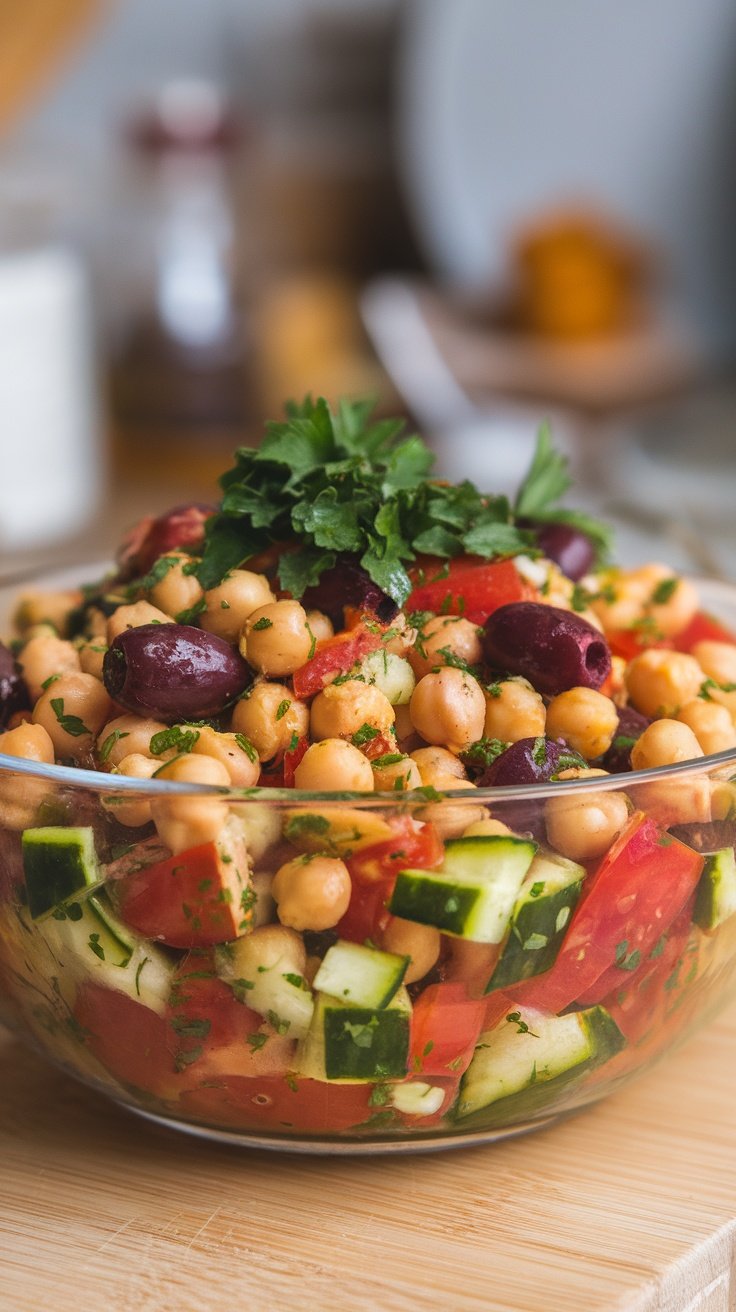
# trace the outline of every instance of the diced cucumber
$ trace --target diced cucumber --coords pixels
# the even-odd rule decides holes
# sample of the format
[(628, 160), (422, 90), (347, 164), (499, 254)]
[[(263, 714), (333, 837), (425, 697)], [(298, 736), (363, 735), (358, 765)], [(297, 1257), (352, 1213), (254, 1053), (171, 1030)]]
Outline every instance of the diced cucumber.
[(521, 1009), (510, 1012), (495, 1029), (481, 1034), (473, 1059), (463, 1079), (456, 1111), (457, 1118), (466, 1118), (501, 1103), (516, 1118), (551, 1101), (556, 1087), (609, 1059), (624, 1046), (625, 1040), (609, 1013), (600, 1005), (581, 1011), (556, 1017)]
[(586, 871), (582, 866), (554, 852), (537, 852), (526, 875), (512, 913), (510, 933), (486, 991), (490, 992), (546, 971), (553, 964), (573, 911), (579, 899)]
[(693, 918), (696, 924), (705, 930), (713, 930), (736, 912), (736, 859), (733, 848), (726, 848), (705, 855), (705, 864), (697, 888)]
[(314, 979), (314, 988), (318, 991), (354, 1005), (376, 1009), (383, 1009), (395, 995), (404, 978), (410, 958), (346, 941), (339, 941), (328, 949)]
[(379, 1010), (346, 1004), (324, 994), (317, 995), (312, 1025), (306, 1038), (297, 1050), (296, 1069), (298, 1074), (315, 1079), (358, 1083), (402, 1078), (407, 1074), (409, 1055), (411, 1004), (407, 990), (402, 986), (384, 1009)]
[(499, 943), (505, 935), (513, 907), (536, 850), (536, 845), (528, 840), (500, 835), (453, 839), (446, 843), (443, 867), (433, 871), (412, 869), (399, 872), (389, 906), (391, 914), (420, 923), (431, 925), (450, 935), (484, 943)]
[(47, 942), (60, 966), (60, 986), (71, 1003), (79, 985), (89, 980), (124, 993), (159, 1014), (164, 1013), (169, 996), (174, 965), (171, 958), (158, 946), (129, 928), (116, 917), (104, 893), (99, 893), (80, 903), (71, 903), (37, 927)]
[(308, 1032), (314, 1010), (314, 999), (309, 986), (286, 955), (275, 959), (271, 965), (265, 965), (257, 934), (253, 933), (217, 948), (215, 954), (215, 963), (218, 976), (231, 986), (237, 998), (250, 1008), (266, 1018), (281, 1032), (295, 1039), (302, 1039)]
[(416, 679), (410, 663), (405, 659), (382, 648), (367, 655), (361, 662), (360, 671), (367, 682), (376, 686), (382, 691), (392, 705), (405, 705), (409, 703), (416, 683)]
[(22, 836), (22, 849), (24, 872), (29, 909), (32, 919), (39, 920), (51, 914), (54, 909), (96, 887), (103, 883), (103, 875), (96, 854), (92, 827), (71, 827), (49, 826), (25, 830)]
[(389, 1104), (405, 1115), (425, 1116), (434, 1114), (440, 1110), (445, 1098), (445, 1090), (440, 1086), (433, 1086), (427, 1083), (418, 1081), (411, 1081), (390, 1086)]

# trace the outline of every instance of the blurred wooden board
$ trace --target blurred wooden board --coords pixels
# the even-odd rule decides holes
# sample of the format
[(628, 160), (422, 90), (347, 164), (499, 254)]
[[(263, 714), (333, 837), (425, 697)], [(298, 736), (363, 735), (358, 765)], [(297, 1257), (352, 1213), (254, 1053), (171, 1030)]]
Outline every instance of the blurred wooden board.
[(97, 0), (0, 0), (0, 127), (21, 110), (27, 101), (38, 89), (40, 83), (51, 74), (57, 63), (66, 53), (79, 33), (85, 28), (98, 6)]
[(732, 1312), (736, 1302), (733, 1268), (736, 1251), (736, 1007), (637, 1084), (564, 1123), (522, 1139), (444, 1154), (375, 1159), (297, 1158), (209, 1145), (141, 1122), (52, 1071), (3, 1033), (0, 1038), (0, 1306), (7, 1312), (74, 1312), (85, 1306), (140, 1312), (223, 1312), (239, 1306), (258, 1312), (294, 1312), (294, 1308), (338, 1308), (353, 1312), (615, 1312)]

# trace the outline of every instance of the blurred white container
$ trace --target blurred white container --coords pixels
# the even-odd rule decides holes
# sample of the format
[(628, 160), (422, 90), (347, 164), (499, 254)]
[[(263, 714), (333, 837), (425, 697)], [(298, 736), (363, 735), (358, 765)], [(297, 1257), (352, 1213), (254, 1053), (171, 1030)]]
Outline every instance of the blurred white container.
[(83, 264), (70, 248), (52, 244), (0, 254), (0, 558), (13, 551), (49, 545), (80, 530), (97, 510), (102, 476), (90, 295)]

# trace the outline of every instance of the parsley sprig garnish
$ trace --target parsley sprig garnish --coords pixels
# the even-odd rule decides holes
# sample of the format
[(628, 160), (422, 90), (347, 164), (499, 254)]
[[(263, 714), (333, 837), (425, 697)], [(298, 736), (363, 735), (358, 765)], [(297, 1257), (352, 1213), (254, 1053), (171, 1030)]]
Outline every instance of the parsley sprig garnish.
[(607, 538), (602, 527), (577, 512), (552, 508), (569, 485), (565, 459), (553, 450), (547, 426), (542, 426), (533, 463), (513, 507), (506, 496), (484, 495), (468, 480), (456, 485), (428, 480), (434, 457), (420, 437), (404, 435), (402, 420), (371, 420), (371, 403), (342, 401), (333, 413), (325, 400), (308, 397), (299, 405), (289, 404), (285, 421), (269, 423), (261, 447), (238, 449), (234, 467), (221, 478), (224, 495), (220, 511), (207, 521), (205, 548), (196, 573), (205, 590), (218, 585), (228, 571), (276, 544), (281, 548), (277, 574), (282, 588), (298, 598), (345, 554), (358, 560), (375, 584), (401, 607), (413, 588), (407, 569), (418, 553), (448, 559), (467, 553), (492, 560), (534, 550), (534, 534), (518, 521), (527, 518), (575, 523), (602, 549)]

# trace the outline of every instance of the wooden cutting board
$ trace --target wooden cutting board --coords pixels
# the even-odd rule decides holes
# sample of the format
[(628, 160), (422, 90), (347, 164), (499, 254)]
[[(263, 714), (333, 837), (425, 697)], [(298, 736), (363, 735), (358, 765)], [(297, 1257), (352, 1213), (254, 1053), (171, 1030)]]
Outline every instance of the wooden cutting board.
[(4, 1033), (0, 1034), (0, 1306), (3, 1312), (72, 1312), (91, 1307), (104, 1312), (287, 1312), (331, 1308), (349, 1312), (604, 1312), (733, 1312), (736, 1220), (736, 1007), (633, 1087), (561, 1124), (525, 1138), (442, 1154), (371, 1159), (301, 1158), (213, 1146), (139, 1121), (49, 1069)]

